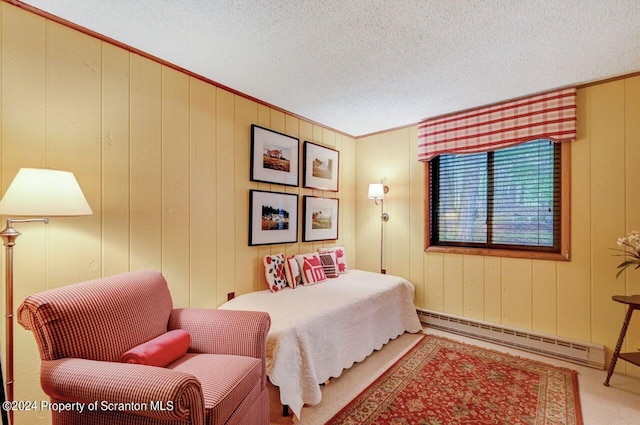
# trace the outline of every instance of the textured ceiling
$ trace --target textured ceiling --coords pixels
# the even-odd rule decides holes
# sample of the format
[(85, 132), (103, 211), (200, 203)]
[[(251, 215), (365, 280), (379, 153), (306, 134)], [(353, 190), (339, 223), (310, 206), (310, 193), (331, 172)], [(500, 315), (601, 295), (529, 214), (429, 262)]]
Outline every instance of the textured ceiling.
[(288, 111), (351, 135), (357, 136), (415, 123), (421, 119), (574, 84), (579, 84), (640, 71), (640, 0), (352, 0), (27, 0), (23, 2), (172, 63), (221, 84)]

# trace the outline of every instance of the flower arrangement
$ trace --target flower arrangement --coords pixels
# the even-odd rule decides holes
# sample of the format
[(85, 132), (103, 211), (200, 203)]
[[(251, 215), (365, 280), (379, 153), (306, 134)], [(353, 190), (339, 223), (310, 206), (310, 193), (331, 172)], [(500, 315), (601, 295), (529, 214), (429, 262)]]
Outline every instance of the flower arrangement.
[(616, 278), (627, 268), (635, 265), (635, 269), (640, 269), (640, 231), (634, 230), (625, 237), (617, 239), (617, 245), (623, 249), (618, 250), (624, 252), (625, 260), (616, 267), (620, 270), (617, 271)]

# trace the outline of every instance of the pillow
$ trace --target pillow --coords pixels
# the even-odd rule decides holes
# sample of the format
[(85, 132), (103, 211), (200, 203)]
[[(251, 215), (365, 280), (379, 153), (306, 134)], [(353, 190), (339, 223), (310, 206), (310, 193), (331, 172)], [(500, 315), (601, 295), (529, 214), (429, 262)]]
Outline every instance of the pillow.
[(304, 285), (311, 285), (325, 281), (327, 278), (325, 274), (318, 253), (311, 253), (307, 254), (295, 255), (302, 277), (302, 281)]
[(277, 253), (279, 254), (265, 256), (263, 260), (265, 271), (265, 277), (267, 281), (270, 292), (276, 292), (284, 288), (287, 284), (284, 267), (285, 261), (283, 253)]
[(337, 247), (325, 248), (319, 248), (317, 252), (322, 253), (335, 252), (336, 258), (338, 269), (338, 273), (347, 273), (348, 271), (347, 266), (346, 255), (344, 246), (335, 246)]
[(301, 278), (300, 269), (294, 255), (287, 257), (285, 264), (285, 272), (287, 283), (291, 288), (295, 289), (298, 285), (302, 284)]
[(338, 277), (338, 273), (337, 266), (336, 256), (334, 252), (327, 253), (322, 253), (318, 254), (320, 258), (325, 275), (329, 278), (333, 278)]
[(189, 333), (184, 330), (179, 329), (167, 332), (147, 342), (134, 347), (123, 354), (120, 358), (120, 362), (125, 363), (131, 363), (163, 367), (185, 355), (189, 347), (191, 341)]

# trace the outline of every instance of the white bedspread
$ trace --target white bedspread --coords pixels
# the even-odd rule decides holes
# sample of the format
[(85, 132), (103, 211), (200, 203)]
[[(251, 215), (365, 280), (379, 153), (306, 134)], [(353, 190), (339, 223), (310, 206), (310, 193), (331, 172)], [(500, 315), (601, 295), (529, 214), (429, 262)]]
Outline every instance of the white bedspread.
[(266, 290), (242, 295), (222, 305), (220, 309), (267, 311), (271, 317), (271, 326), (267, 339), (267, 374), (272, 383), (280, 388), (281, 404), (289, 406), (299, 419), (303, 404), (314, 405), (320, 403), (322, 394), (319, 385), (332, 377), (338, 377), (343, 370), (363, 360), (375, 350), (379, 350), (383, 345), (407, 331), (414, 333), (422, 330), (413, 301), (415, 287), (400, 277), (357, 270), (351, 270), (340, 276), (312, 286), (300, 286), (295, 289), (286, 288), (274, 294)]

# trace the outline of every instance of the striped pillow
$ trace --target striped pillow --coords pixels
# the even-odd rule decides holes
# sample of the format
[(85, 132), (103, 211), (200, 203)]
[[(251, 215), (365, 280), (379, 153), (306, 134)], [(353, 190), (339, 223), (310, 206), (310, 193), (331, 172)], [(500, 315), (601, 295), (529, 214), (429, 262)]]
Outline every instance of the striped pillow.
[(285, 272), (287, 283), (294, 290), (298, 285), (302, 284), (301, 278), (300, 269), (294, 255), (287, 257), (285, 264)]
[(325, 248), (319, 248), (318, 251), (320, 253), (327, 253), (331, 252), (335, 253), (337, 266), (338, 268), (338, 273), (342, 274), (343, 273), (347, 273), (348, 271), (347, 267), (346, 254), (344, 246), (335, 246), (337, 247)]
[(318, 254), (320, 258), (325, 275), (329, 278), (333, 278), (338, 277), (338, 273), (336, 257), (335, 253), (331, 252), (326, 253), (322, 253)]

